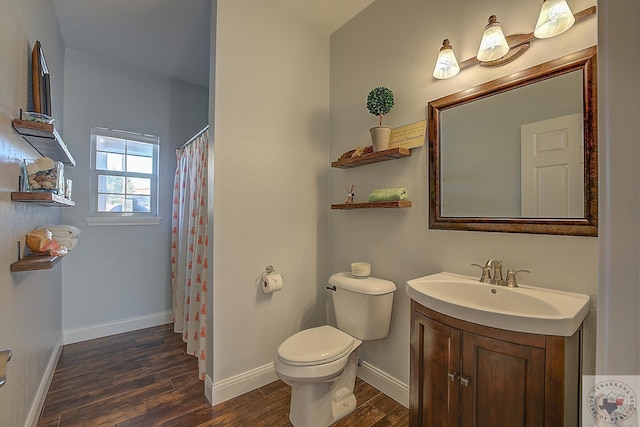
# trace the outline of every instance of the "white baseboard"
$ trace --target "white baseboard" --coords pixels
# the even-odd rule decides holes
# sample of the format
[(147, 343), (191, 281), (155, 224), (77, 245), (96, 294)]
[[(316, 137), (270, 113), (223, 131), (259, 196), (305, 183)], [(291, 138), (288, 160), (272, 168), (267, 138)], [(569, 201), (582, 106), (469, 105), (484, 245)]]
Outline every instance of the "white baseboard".
[(409, 404), (409, 388), (407, 384), (405, 384), (393, 377), (373, 366), (369, 364), (365, 361), (357, 370), (357, 376), (399, 403), (408, 408)]
[(218, 382), (214, 383), (208, 376), (205, 382), (206, 384), (205, 394), (211, 403), (212, 406), (256, 389), (279, 379), (272, 363), (265, 365)]
[(52, 353), (35, 396), (24, 425), (26, 427), (36, 427), (45, 402), (45, 399), (52, 381), (53, 376), (63, 347), (63, 335), (62, 332), (59, 336)]
[[(277, 380), (278, 377), (272, 362), (268, 364), (221, 381), (214, 383), (208, 375), (205, 380), (205, 394), (212, 406), (256, 389)], [(409, 404), (409, 386), (366, 362), (363, 362), (362, 366), (358, 367), (357, 376), (407, 408)]]
[(205, 396), (209, 402), (212, 406), (214, 405), (213, 400), (213, 382), (212, 378), (208, 375), (207, 376), (206, 374), (204, 383), (205, 389)]
[(63, 331), (64, 337), (64, 344), (69, 344), (117, 334), (146, 328), (156, 326), (167, 324), (172, 322), (172, 311), (166, 311), (148, 315), (124, 319), (112, 322), (91, 325), (86, 327)]

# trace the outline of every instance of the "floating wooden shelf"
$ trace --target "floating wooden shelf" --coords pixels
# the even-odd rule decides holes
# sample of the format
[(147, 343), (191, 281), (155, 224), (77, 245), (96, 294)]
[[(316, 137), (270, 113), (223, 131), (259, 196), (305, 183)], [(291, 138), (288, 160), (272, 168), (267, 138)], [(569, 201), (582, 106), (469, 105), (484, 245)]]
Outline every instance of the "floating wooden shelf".
[(75, 206), (75, 202), (53, 193), (49, 192), (11, 192), (11, 200), (14, 201), (32, 203), (50, 206), (69, 207)]
[(407, 200), (403, 200), (401, 201), (373, 202), (361, 203), (339, 204), (332, 204), (331, 209), (347, 210), (358, 209), (386, 208), (404, 208), (411, 207), (411, 202)]
[(62, 257), (45, 254), (38, 254), (32, 253), (15, 262), (10, 265), (10, 272), (17, 272), (37, 270), (50, 269), (59, 262)]
[(346, 169), (364, 165), (411, 156), (411, 152), (408, 148), (397, 147), (386, 150), (366, 154), (360, 157), (338, 160), (331, 163), (331, 167)]
[(11, 124), (17, 132), (42, 155), (71, 166), (75, 166), (76, 162), (58, 133), (53, 124), (42, 123), (18, 119), (14, 119)]

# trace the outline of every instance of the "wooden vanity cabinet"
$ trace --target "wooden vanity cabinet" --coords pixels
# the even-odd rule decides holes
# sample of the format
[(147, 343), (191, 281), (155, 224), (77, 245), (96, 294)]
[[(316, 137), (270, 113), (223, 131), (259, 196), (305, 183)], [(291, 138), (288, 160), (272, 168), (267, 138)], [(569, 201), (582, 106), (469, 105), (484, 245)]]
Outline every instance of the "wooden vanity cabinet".
[(410, 427), (535, 427), (578, 427), (580, 391), (580, 330), (571, 337), (551, 336), (507, 331), (467, 322), (438, 313), (412, 301), (411, 330)]

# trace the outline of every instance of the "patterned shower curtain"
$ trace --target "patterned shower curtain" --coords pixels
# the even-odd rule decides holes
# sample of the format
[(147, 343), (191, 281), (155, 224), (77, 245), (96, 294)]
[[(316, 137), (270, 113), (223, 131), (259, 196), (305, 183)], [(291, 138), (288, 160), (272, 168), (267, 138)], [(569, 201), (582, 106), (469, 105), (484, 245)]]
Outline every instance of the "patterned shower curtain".
[(174, 331), (182, 333), (183, 339), (187, 344), (187, 353), (198, 357), (199, 378), (204, 381), (206, 372), (207, 302), (208, 285), (207, 281), (208, 257), (207, 170), (208, 130), (206, 129), (190, 143), (176, 151), (177, 159), (173, 195), (171, 262), (172, 270), (172, 286)]

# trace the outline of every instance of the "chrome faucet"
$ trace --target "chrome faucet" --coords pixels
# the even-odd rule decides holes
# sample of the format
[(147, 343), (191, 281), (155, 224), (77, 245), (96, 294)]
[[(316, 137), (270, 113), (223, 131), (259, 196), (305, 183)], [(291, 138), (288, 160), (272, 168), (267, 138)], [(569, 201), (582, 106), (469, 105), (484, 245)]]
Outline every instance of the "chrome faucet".
[(502, 261), (498, 260), (490, 260), (485, 264), (491, 268), (491, 279), (489, 283), (491, 284), (504, 285), (505, 281), (503, 280), (502, 271)]

